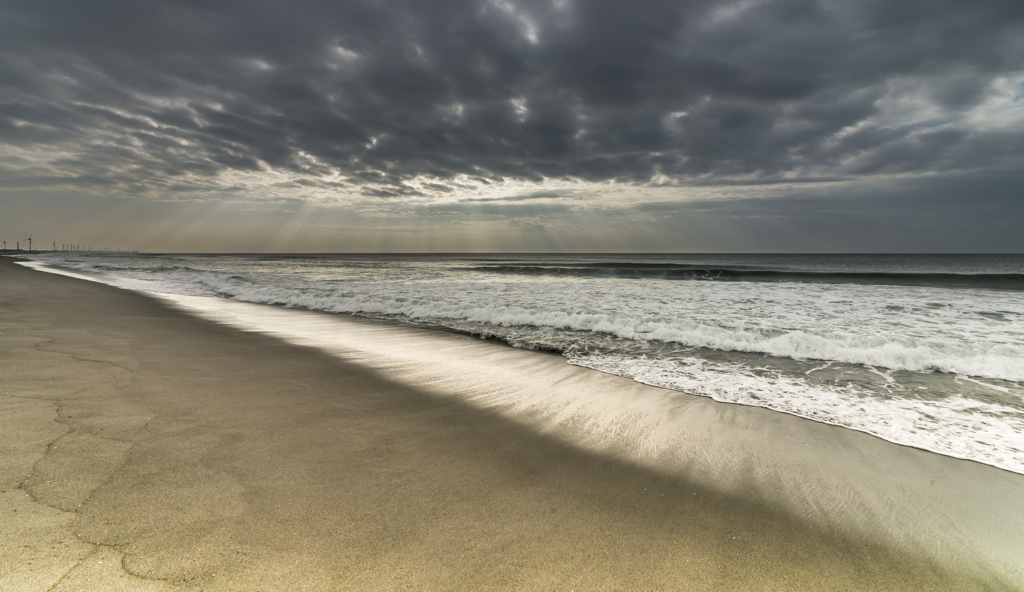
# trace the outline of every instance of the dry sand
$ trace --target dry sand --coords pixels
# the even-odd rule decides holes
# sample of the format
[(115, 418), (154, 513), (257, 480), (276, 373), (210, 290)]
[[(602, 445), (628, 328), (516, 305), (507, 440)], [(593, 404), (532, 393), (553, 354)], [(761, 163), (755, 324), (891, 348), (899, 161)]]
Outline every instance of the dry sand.
[(0, 590), (324, 590), (437, 589), (896, 590), (1009, 589), (1013, 586), (953, 571), (919, 557), (820, 530), (757, 503), (715, 493), (696, 484), (575, 449), (483, 410), (404, 386), (319, 351), (189, 317), (141, 294), (24, 269), (0, 258)]

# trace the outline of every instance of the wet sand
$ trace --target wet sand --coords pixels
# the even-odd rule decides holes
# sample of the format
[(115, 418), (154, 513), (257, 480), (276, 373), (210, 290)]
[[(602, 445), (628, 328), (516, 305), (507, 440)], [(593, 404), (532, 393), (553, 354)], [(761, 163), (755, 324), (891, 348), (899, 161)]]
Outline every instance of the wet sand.
[(406, 385), (327, 353), (185, 315), (146, 295), (24, 269), (0, 258), (0, 590), (247, 590), (510, 589), (823, 590), (1013, 589), (1013, 582), (816, 527), (768, 505), (567, 445), (492, 412)]

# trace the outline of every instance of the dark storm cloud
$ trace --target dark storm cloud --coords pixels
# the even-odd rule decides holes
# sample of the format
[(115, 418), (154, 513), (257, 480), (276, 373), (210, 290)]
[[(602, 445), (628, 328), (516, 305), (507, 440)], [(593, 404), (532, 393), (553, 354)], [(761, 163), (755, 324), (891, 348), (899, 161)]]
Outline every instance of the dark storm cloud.
[(59, 2), (7, 1), (0, 8), (0, 145), (7, 145), (3, 184), (9, 188), (68, 184), (132, 193), (224, 190), (224, 172), (286, 171), (307, 179), (306, 186), (338, 187), (337, 172), (364, 195), (393, 199), (451, 190), (453, 180), (574, 178), (588, 181), (726, 183), (1014, 168), (1020, 166), (1024, 137), (1019, 131), (974, 123), (969, 117), (1003, 76), (1017, 98), (1024, 55), (1024, 4), (1019, 1), (864, 0), (849, 2), (805, 0), (718, 2), (671, 0), (635, 3), (601, 0), (510, 1), (438, 0), (429, 2), (209, 0)]

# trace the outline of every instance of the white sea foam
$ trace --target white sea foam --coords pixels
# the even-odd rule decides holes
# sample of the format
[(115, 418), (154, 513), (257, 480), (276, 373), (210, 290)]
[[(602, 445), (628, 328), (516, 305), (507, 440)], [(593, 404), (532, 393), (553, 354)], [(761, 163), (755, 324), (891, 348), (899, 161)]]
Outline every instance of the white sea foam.
[(1004, 405), (983, 402), (956, 395), (941, 399), (927, 400), (896, 397), (881, 399), (853, 386), (825, 386), (785, 375), (771, 369), (719, 363), (693, 357), (673, 360), (591, 355), (571, 358), (570, 363), (633, 379), (644, 384), (710, 397), (718, 401), (762, 407), (875, 435), (892, 442), (919, 448), (958, 458), (969, 459), (1024, 474), (1024, 413)]
[[(628, 340), (656, 340), (685, 346), (759, 353), (797, 359), (818, 359), (916, 371), (939, 371), (1016, 381), (1024, 380), (1024, 301), (1018, 293), (880, 286), (646, 281), (640, 290), (633, 281), (573, 278), (569, 286), (543, 277), (532, 283), (456, 282), (441, 284), (424, 282), (348, 283), (340, 287), (271, 276), (252, 277), (205, 271), (177, 270), (121, 276), (117, 283), (125, 287), (188, 295), (223, 295), (247, 302), (275, 304), (330, 312), (395, 316), (447, 325), (446, 321), (461, 321), (496, 327), (543, 327), (605, 334)], [(1002, 319), (983, 316), (994, 310)]]
[[(1024, 472), (1024, 384), (1024, 299), (1019, 291), (875, 285), (774, 282), (665, 281), (654, 279), (496, 275), (423, 261), (265, 261), (241, 258), (178, 258), (62, 258), (61, 264), (100, 273), (112, 283), (126, 288), (196, 296), (219, 296), (247, 302), (391, 318), (501, 337), (518, 346), (562, 349), (572, 362), (649, 384), (741, 404), (756, 405), (871, 433), (888, 440)], [(831, 383), (781, 368), (780, 363), (709, 359), (700, 351), (761, 353), (781, 361), (821, 360), (809, 365), (848, 364), (883, 375), (883, 386), (848, 381)], [(897, 371), (927, 374), (937, 371), (964, 376), (969, 382), (943, 381), (940, 391), (917, 397), (919, 378), (895, 375)]]

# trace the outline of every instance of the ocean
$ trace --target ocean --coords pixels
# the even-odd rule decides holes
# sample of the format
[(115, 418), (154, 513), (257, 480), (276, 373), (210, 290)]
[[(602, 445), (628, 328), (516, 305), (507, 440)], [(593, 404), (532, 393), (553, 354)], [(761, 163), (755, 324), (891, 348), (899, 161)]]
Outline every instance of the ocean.
[(364, 317), (477, 336), (519, 348), (556, 352), (571, 364), (625, 377), (645, 384), (728, 403), (757, 406), (871, 434), (887, 440), (1024, 474), (1024, 255), (523, 255), (151, 254), (58, 252), (28, 256), (43, 265), (75, 270), (120, 287), (151, 292), (238, 301)]

